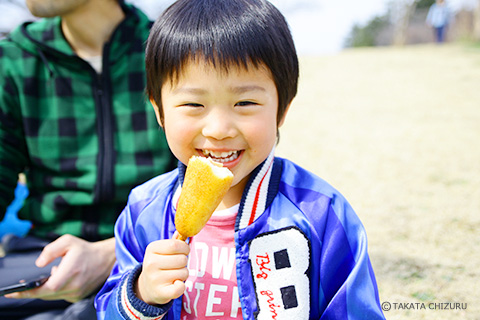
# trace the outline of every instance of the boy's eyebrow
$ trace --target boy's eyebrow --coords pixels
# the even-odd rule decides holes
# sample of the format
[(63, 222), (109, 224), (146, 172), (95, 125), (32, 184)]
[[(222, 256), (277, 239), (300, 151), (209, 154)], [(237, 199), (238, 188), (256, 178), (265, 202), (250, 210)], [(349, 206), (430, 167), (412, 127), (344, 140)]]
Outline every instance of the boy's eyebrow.
[(207, 93), (207, 90), (199, 88), (180, 87), (174, 90), (173, 93), (177, 94), (180, 93), (188, 93), (196, 95), (203, 95)]
[[(256, 85), (247, 85), (243, 86), (231, 87), (230, 89), (233, 93), (240, 94), (247, 92), (256, 91), (267, 91), (264, 87)], [(174, 90), (175, 95), (176, 94), (181, 93), (187, 93), (195, 95), (204, 95), (208, 93), (208, 90), (200, 88), (190, 87), (179, 87)]]
[(240, 86), (231, 88), (231, 91), (235, 93), (239, 94), (252, 91), (266, 91), (266, 89), (264, 87), (256, 85), (247, 85), (245, 86)]

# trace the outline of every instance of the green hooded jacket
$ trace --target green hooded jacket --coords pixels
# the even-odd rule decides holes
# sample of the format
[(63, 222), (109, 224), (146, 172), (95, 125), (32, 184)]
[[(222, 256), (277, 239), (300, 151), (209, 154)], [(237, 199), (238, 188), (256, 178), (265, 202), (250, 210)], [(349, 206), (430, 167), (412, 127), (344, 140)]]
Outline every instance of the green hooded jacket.
[(163, 133), (156, 122), (152, 107), (145, 95), (144, 89), (146, 81), (144, 59), (144, 47), (151, 24), (147, 17), (133, 6), (122, 4), (126, 17), (115, 30), (103, 51), (101, 75), (97, 74), (90, 64), (75, 55), (62, 33), (59, 17), (46, 19), (24, 24), (13, 30), (7, 39), (0, 41), (0, 221), (4, 216), (7, 206), (12, 201), (19, 172), (25, 172), (30, 193), (18, 216), (33, 223), (31, 234), (50, 239), (69, 233), (92, 241), (112, 237), (114, 224), (125, 204), (130, 190), (137, 185), (176, 166), (176, 161), (170, 153)]

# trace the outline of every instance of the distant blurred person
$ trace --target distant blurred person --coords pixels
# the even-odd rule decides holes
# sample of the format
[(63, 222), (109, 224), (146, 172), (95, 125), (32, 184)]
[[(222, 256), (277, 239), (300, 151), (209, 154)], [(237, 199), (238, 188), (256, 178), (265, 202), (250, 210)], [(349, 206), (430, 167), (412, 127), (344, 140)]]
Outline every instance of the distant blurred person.
[[(0, 319), (41, 319), (92, 320), (96, 318), (93, 302), (95, 294), (107, 278), (115, 261), (114, 223), (124, 206), (131, 189), (153, 177), (176, 167), (177, 161), (169, 150), (163, 133), (159, 128), (144, 90), (146, 82), (144, 45), (152, 23), (143, 12), (120, 0), (25, 0), (29, 10), (36, 16), (44, 18), (32, 23), (26, 23), (13, 30), (8, 37), (0, 42), (0, 221), (4, 216), (6, 208), (13, 199), (18, 173), (25, 172), (30, 193), (18, 215), (22, 219), (32, 221), (34, 226), (26, 237), (5, 236), (2, 242), (6, 255), (0, 259), (0, 283), (4, 286), (21, 279), (38, 276), (43, 266), (50, 277), (41, 287), (0, 298)], [(58, 265), (52, 268), (54, 259)]]
[(437, 43), (443, 43), (445, 40), (446, 32), (451, 20), (451, 13), (445, 1), (443, 0), (437, 0), (430, 8), (426, 19), (426, 23), (433, 28), (434, 32), (435, 39)]

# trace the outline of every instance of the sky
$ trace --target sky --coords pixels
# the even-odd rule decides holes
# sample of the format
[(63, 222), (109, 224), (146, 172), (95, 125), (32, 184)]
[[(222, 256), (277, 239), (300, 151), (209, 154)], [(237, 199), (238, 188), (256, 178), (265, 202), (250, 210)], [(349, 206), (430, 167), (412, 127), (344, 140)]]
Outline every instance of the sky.
[[(384, 14), (387, 9), (388, 1), (404, 1), (402, 0), (270, 0), (285, 16), (290, 27), (299, 55), (321, 55), (337, 53), (342, 49), (346, 38), (355, 24), (363, 25), (375, 16)], [(8, 4), (8, 0), (0, 0), (0, 30), (19, 23), (30, 18), (28, 11)], [(153, 19), (170, 4), (173, 0), (126, 0), (140, 7)], [(473, 7), (477, 0), (446, 0), (454, 11), (464, 7)], [(15, 0), (21, 2), (25, 0)]]
[[(297, 2), (302, 0), (271, 0), (282, 12), (286, 17), (296, 44), (297, 49), (300, 55), (334, 54), (342, 49), (346, 39), (355, 24), (362, 25), (366, 24), (369, 20), (378, 15), (381, 15), (387, 12), (388, 0), (303, 0), (310, 5), (296, 10), (289, 10), (289, 6), (293, 2)], [(453, 10), (457, 10), (463, 7), (473, 7), (477, 0), (445, 0)]]

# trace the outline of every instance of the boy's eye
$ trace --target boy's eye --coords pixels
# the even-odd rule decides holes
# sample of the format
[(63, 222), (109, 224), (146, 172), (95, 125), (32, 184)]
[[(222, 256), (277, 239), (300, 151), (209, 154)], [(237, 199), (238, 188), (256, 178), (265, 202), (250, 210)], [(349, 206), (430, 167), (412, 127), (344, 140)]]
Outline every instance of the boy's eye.
[(237, 106), (244, 106), (257, 105), (257, 103), (250, 101), (242, 101), (238, 102), (234, 105)]
[(183, 104), (182, 105), (182, 106), (193, 107), (197, 108), (198, 107), (203, 107), (203, 105), (196, 103), (185, 103)]

